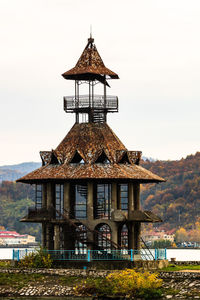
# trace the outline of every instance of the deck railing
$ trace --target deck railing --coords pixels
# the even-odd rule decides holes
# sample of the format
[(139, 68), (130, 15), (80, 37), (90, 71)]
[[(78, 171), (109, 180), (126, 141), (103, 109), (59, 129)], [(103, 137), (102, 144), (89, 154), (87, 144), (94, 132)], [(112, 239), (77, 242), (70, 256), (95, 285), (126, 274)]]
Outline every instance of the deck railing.
[(79, 95), (79, 97), (78, 98), (74, 96), (65, 96), (64, 99), (64, 110), (67, 112), (73, 112), (80, 109), (84, 110), (85, 109), (92, 108), (95, 110), (106, 110), (112, 112), (117, 112), (118, 110), (118, 97), (116, 96), (111, 96), (107, 95), (105, 100), (103, 95), (94, 95), (93, 97), (89, 97), (89, 95)]
[[(58, 260), (73, 261), (85, 261), (89, 262), (94, 261), (127, 261), (146, 260), (150, 260), (149, 256), (142, 250), (132, 250), (134, 249), (126, 250), (127, 249), (121, 250), (95, 250), (79, 249), (81, 250), (75, 249), (77, 250), (44, 250), (44, 252), (50, 254), (52, 260), (54, 261)], [(18, 250), (13, 249), (13, 259), (18, 261), (30, 253), (37, 250), (31, 249), (16, 249)], [(167, 257), (166, 249), (152, 249), (152, 256), (155, 260), (166, 259)]]

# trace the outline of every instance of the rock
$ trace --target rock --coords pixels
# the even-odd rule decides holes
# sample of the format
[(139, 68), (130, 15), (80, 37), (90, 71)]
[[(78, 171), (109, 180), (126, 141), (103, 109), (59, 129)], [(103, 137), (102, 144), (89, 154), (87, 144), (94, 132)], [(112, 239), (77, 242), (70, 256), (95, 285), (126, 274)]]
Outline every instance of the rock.
[(190, 287), (191, 287), (195, 285), (195, 282), (193, 282), (188, 285)]

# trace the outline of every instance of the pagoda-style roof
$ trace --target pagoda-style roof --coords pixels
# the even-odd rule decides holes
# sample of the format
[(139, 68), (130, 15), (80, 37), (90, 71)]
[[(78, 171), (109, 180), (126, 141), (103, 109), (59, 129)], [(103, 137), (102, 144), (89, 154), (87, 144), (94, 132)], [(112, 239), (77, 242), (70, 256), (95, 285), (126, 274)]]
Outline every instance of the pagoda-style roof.
[(102, 59), (99, 54), (96, 47), (93, 43), (95, 39), (89, 38), (86, 46), (84, 50), (75, 67), (64, 73), (62, 75), (65, 79), (80, 80), (98, 80), (103, 83), (104, 81), (105, 83), (105, 77), (107, 76), (113, 79), (119, 79), (118, 75), (106, 67), (105, 66)]
[(41, 152), (41, 155), (43, 166), (19, 179), (16, 181), (28, 183), (39, 182), (50, 180), (73, 180), (94, 179), (111, 180), (115, 179), (126, 180), (133, 180), (141, 182), (139, 183), (156, 182), (161, 182), (166, 180), (139, 166), (139, 161), (141, 157), (141, 151), (128, 151), (119, 139), (111, 129), (107, 123), (81, 123), (79, 124), (75, 124), (63, 140), (54, 151), (45, 151)]

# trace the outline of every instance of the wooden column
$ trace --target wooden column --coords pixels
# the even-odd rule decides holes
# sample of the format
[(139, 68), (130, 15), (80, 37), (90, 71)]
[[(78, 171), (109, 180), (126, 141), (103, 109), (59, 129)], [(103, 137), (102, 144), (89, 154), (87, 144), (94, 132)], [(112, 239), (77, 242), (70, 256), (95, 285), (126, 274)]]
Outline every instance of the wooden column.
[(139, 210), (140, 208), (140, 185), (141, 184), (137, 183), (135, 184), (134, 185), (134, 210)]
[(49, 223), (46, 226), (46, 241), (47, 249), (50, 250), (54, 250), (54, 234), (53, 225)]
[(65, 224), (63, 229), (64, 241), (64, 249), (67, 250), (73, 250), (74, 248), (74, 242), (75, 244), (74, 236), (73, 232), (74, 228), (70, 227), (69, 224)]
[(60, 250), (60, 228), (58, 224), (55, 224), (54, 227), (54, 250)]
[(113, 242), (116, 242), (114, 243), (118, 244), (118, 227), (116, 223), (114, 225), (113, 223), (112, 229), (111, 227), (112, 233), (111, 238)]
[[(64, 245), (64, 249), (69, 250), (73, 250), (74, 248), (74, 238), (72, 238), (72, 228), (68, 225), (70, 224), (65, 224), (65, 226), (63, 226), (63, 231)], [(70, 212), (71, 214), (70, 196), (70, 184), (69, 182), (65, 182), (64, 185), (64, 214), (67, 218), (71, 218)]]
[[(88, 182), (87, 187), (87, 215), (88, 225), (90, 228), (90, 222), (92, 222), (94, 218), (93, 200), (93, 182)], [(88, 232), (87, 231), (87, 236), (89, 241), (92, 241), (94, 239), (93, 234), (94, 233)], [(92, 243), (89, 243), (88, 245), (88, 249), (91, 250), (93, 250), (93, 246)]]
[(93, 203), (93, 182), (88, 182), (87, 188), (88, 186), (87, 197), (87, 220), (89, 221), (94, 219)]
[(42, 208), (46, 208), (47, 204), (47, 185), (48, 184), (44, 183), (42, 185)]
[(65, 182), (64, 185), (64, 208), (65, 212), (64, 210), (64, 215), (70, 218), (69, 214), (70, 212), (70, 184), (69, 182)]
[(46, 223), (42, 223), (42, 248), (47, 248), (46, 232)]
[[(141, 229), (141, 224), (140, 222), (136, 222), (134, 225), (134, 249), (139, 250), (140, 248)], [(140, 210), (140, 184), (138, 183), (134, 185), (134, 210)]]
[(113, 210), (117, 209), (117, 183), (112, 183), (111, 190), (111, 211), (115, 211)]
[(129, 224), (129, 228), (128, 243), (128, 248), (131, 249), (135, 249), (134, 236), (134, 225), (132, 222)]
[(141, 235), (141, 223), (137, 222), (136, 224), (135, 222), (134, 229), (134, 249), (139, 250), (140, 250), (140, 246), (141, 242), (140, 243)]
[[(46, 206), (49, 211), (50, 215), (53, 211), (51, 209), (53, 205), (54, 199), (54, 185), (51, 183), (47, 183), (46, 188)], [(54, 235), (53, 226), (50, 222), (46, 224), (46, 246), (48, 250), (53, 250), (54, 248), (54, 239), (53, 241)]]
[(51, 183), (47, 183), (46, 190), (46, 203), (47, 209), (52, 207), (54, 203), (53, 204), (54, 200), (54, 193), (53, 184)]
[(129, 183), (128, 186), (128, 216), (129, 216), (131, 212), (134, 208), (134, 192), (133, 183)]

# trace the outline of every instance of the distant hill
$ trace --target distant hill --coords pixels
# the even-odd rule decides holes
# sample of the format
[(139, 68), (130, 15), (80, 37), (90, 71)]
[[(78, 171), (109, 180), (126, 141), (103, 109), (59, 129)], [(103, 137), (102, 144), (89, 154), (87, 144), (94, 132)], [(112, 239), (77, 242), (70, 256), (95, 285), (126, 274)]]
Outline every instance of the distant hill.
[[(40, 162), (23, 162), (23, 163), (12, 165), (6, 165), (0, 166), (0, 182), (5, 181), (15, 181), (21, 177), (38, 168), (42, 165), (41, 164)], [(156, 160), (150, 157), (143, 157), (143, 160), (146, 161), (154, 162)]]
[[(149, 170), (166, 179), (168, 181), (157, 184), (143, 184), (141, 188), (141, 202), (144, 210), (151, 210), (163, 219), (163, 223), (158, 223), (155, 225), (166, 230), (177, 229), (181, 227), (188, 229), (193, 228), (195, 223), (200, 217), (200, 151), (194, 155), (190, 155), (183, 159), (175, 161), (151, 161), (147, 159), (141, 161), (141, 166)], [(39, 238), (40, 234), (40, 228), (38, 224), (31, 224), (19, 223), (19, 219), (26, 214), (27, 207), (34, 205), (34, 189), (31, 185), (8, 182), (4, 180), (0, 185), (0, 224), (11, 229), (16, 229), (21, 233), (26, 232), (35, 233)], [(4, 166), (0, 167), (1, 174), (5, 173), (0, 178), (7, 178), (7, 180), (14, 180), (35, 169), (42, 165), (39, 163), (24, 163), (19, 165), (9, 166)]]
[(151, 210), (162, 218), (164, 222), (160, 225), (166, 229), (170, 229), (177, 228), (182, 226), (188, 229), (193, 228), (194, 224), (200, 216), (200, 152), (198, 152), (194, 155), (190, 155), (183, 159), (175, 161), (158, 161), (152, 162), (147, 160), (142, 162), (141, 165), (145, 168), (165, 178), (168, 181), (158, 184), (144, 185), (142, 186), (141, 197), (143, 208), (147, 210)]
[(37, 162), (27, 162), (23, 163), (14, 165), (8, 165), (0, 166), (0, 182), (5, 181), (14, 181), (28, 173), (40, 167), (41, 165), (41, 163)]

